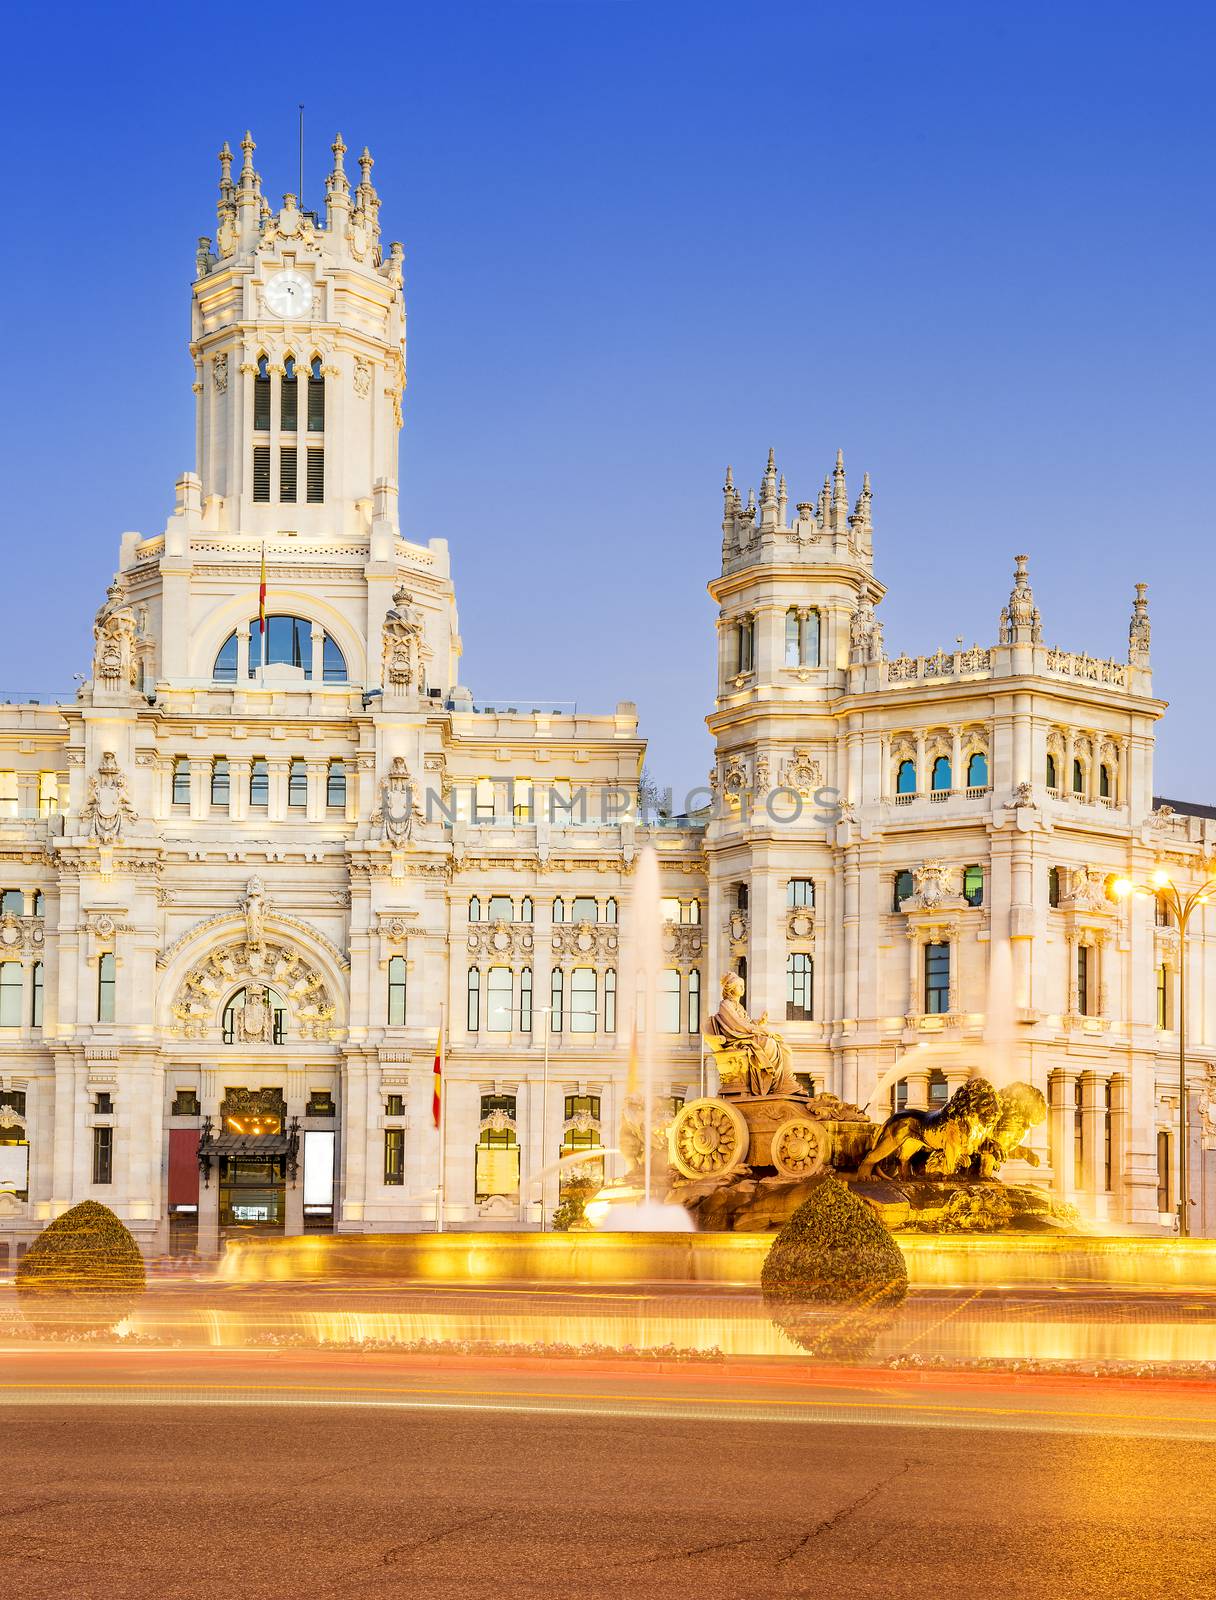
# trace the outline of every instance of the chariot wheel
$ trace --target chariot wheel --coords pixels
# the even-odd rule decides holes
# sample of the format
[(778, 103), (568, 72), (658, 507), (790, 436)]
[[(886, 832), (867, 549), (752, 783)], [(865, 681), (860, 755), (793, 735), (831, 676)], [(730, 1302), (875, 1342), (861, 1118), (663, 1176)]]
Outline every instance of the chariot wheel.
[(828, 1134), (822, 1123), (808, 1117), (795, 1116), (782, 1124), (774, 1134), (771, 1146), (771, 1162), (781, 1177), (796, 1180), (812, 1177), (828, 1165), (830, 1153)]
[(686, 1179), (725, 1176), (741, 1165), (746, 1157), (749, 1141), (748, 1126), (738, 1109), (723, 1099), (704, 1098), (690, 1102), (682, 1108), (671, 1125), (668, 1137), (670, 1160)]

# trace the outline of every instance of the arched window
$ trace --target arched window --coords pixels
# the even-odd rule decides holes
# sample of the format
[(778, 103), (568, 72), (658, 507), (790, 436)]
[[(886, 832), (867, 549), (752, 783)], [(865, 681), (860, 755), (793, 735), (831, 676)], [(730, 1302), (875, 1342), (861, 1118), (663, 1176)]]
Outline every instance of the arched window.
[(176, 805), (189, 806), (191, 799), (191, 771), (190, 762), (187, 757), (174, 757), (172, 779), (172, 803)]
[(115, 1015), (116, 960), (113, 952), (104, 952), (100, 957), (98, 965), (97, 1006), (97, 1018), (99, 1022), (114, 1022)]
[(303, 808), (307, 806), (308, 796), (308, 779), (307, 764), (302, 758), (296, 758), (290, 761), (288, 777), (288, 806), (294, 808)]
[(563, 1024), (563, 1002), (564, 974), (561, 966), (556, 966), (552, 969), (549, 1025), (552, 1032), (561, 1033)]
[(0, 915), (13, 915), (20, 916), (24, 915), (25, 903), (24, 891), (20, 889), (4, 889), (0, 894)]
[(910, 870), (905, 869), (895, 873), (893, 880), (893, 910), (897, 912), (901, 910), (901, 902), (911, 897), (914, 891), (914, 885), (913, 876)]
[(1111, 768), (1104, 762), (1099, 769), (1099, 794), (1101, 798), (1108, 799), (1112, 797)]
[(609, 1033), (614, 1033), (616, 1029), (616, 1018), (617, 978), (615, 969), (609, 967), (604, 974), (604, 1032)]
[(801, 665), (808, 667), (817, 667), (820, 663), (820, 645), (821, 629), (820, 614), (817, 609), (811, 608), (804, 613), (801, 623)]
[(488, 921), (493, 922), (503, 921), (510, 922), (514, 920), (513, 902), (509, 895), (492, 895), (489, 900), (488, 907)]
[(320, 357), (315, 357), (310, 364), (308, 383), (307, 415), (308, 431), (312, 433), (323, 432), (325, 427), (325, 384)]
[(1049, 790), (1058, 789), (1058, 775), (1055, 755), (1049, 752), (1046, 758), (1046, 785)]
[(345, 809), (347, 796), (347, 780), (345, 764), (342, 760), (334, 760), (329, 763), (327, 774), (326, 797), (327, 808)]
[(469, 1032), (478, 1032), (480, 1024), (480, 974), (477, 967), (469, 967), (467, 977), (467, 1004), (466, 1025)]
[(406, 998), (407, 970), (405, 957), (397, 955), (389, 958), (388, 969), (387, 1020), (388, 1026), (404, 1026), (406, 1019)]
[(468, 909), (468, 920), (472, 923), (480, 922), (482, 913), (481, 908), (481, 902), (479, 896), (474, 896), (470, 898)]
[(552, 921), (555, 923), (564, 923), (565, 919), (565, 906), (563, 898), (554, 898), (552, 905)]
[(21, 1023), (22, 965), (17, 961), (0, 961), (0, 1027), (19, 1027)]
[(216, 657), (213, 669), (213, 681), (224, 683), (236, 683), (238, 675), (238, 642), (235, 630), (224, 643)]
[(280, 427), (283, 432), (296, 432), (298, 425), (298, 396), (299, 388), (294, 358), (289, 354), (284, 361), (284, 369), (281, 381), (281, 398)]
[(269, 791), (268, 765), (265, 758), (258, 757), (251, 760), (249, 786), (249, 805), (255, 808), (264, 808), (268, 805)]
[(210, 784), (210, 801), (212, 806), (227, 808), (229, 804), (230, 788), (229, 764), (226, 758), (218, 757), (212, 761)]
[(659, 975), (656, 998), (658, 1031), (669, 1034), (681, 1032), (680, 1002), (681, 998), (681, 976), (678, 969), (664, 969)]
[[(266, 665), (287, 665), (301, 669), (305, 681), (312, 681), (312, 621), (298, 616), (276, 614), (267, 617), (264, 638), (258, 629), (256, 618), (252, 620), (248, 673), (249, 679), (257, 679), (264, 649)], [(326, 631), (322, 641), (322, 681), (328, 683), (348, 682), (348, 670), (344, 655), (335, 640)], [(235, 630), (223, 643), (213, 665), (213, 681), (236, 683), (238, 675), (237, 636)]]
[(689, 971), (687, 990), (687, 1031), (691, 1034), (699, 1034), (701, 1025), (701, 979), (699, 969), (694, 968)]
[(800, 632), (798, 612), (795, 608), (791, 608), (786, 612), (785, 633), (785, 665), (795, 667), (801, 664), (800, 651)]
[(594, 968), (578, 967), (572, 971), (571, 980), (569, 1024), (571, 1033), (587, 1034), (596, 1032), (598, 1005), (597, 1001), (598, 989), (597, 973)]
[(754, 669), (755, 623), (754, 618), (747, 617), (739, 621), (736, 627), (738, 670), (740, 674), (750, 674)]
[(271, 405), (271, 382), (267, 357), (263, 355), (257, 359), (254, 381), (254, 415), (253, 424), (255, 431), (268, 431), (270, 427)]
[(687, 920), (690, 925), (700, 925), (702, 918), (702, 910), (700, 898), (694, 898), (688, 902), (688, 913)]
[(989, 781), (989, 767), (987, 754), (977, 751), (971, 754), (968, 761), (966, 782), (968, 788), (987, 788)]
[(1085, 786), (1085, 777), (1083, 764), (1080, 759), (1073, 759), (1072, 788), (1074, 793), (1083, 794)]
[(492, 966), (488, 971), (487, 992), (487, 1008), (486, 1027), (489, 1032), (511, 1032), (513, 1025), (513, 989), (511, 968), (504, 966)]
[(952, 770), (950, 758), (944, 755), (940, 755), (934, 759), (931, 774), (931, 789), (938, 792), (951, 790), (952, 785)]
[(43, 891), (37, 889), (34, 896), (33, 913), (34, 917), (42, 917), (44, 914), (44, 904), (45, 906)]
[[(221, 1020), (222, 1041), (227, 1045), (236, 1041), (242, 1012), (247, 1003), (260, 1003), (265, 1007), (269, 1024), (269, 1042), (276, 1045), (284, 1044), (286, 1028), (286, 1009), (284, 999), (278, 991), (267, 986), (258, 986), (251, 988), (240, 987), (230, 998), (224, 1008)], [(266, 1036), (262, 1034), (263, 1043)]]
[(588, 922), (593, 923), (598, 922), (598, 905), (594, 897), (588, 896), (577, 896), (573, 899), (571, 920), (576, 923)]
[(604, 916), (604, 921), (608, 924), (616, 924), (618, 920), (618, 902), (614, 897), (610, 897), (605, 901)]
[(786, 1020), (808, 1020), (813, 1018), (813, 966), (811, 956), (805, 952), (790, 952), (787, 958), (786, 974), (787, 982)]
[(519, 920), (523, 923), (532, 923), (534, 919), (534, 904), (531, 896), (526, 895), (521, 898), (520, 907), (520, 916)]
[(531, 1032), (533, 1024), (533, 976), (531, 967), (521, 970), (520, 981), (520, 1029), (524, 1032)]
[(915, 762), (910, 759), (904, 759), (899, 762), (896, 775), (896, 794), (914, 794), (916, 790), (916, 769)]

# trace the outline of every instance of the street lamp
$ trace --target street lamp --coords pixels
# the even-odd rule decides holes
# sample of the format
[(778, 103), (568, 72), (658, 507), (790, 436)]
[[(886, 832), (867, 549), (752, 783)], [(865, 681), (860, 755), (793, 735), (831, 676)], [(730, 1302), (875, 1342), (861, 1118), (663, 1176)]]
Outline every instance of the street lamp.
[(1117, 879), (1112, 887), (1116, 897), (1126, 898), (1134, 894), (1147, 895), (1165, 903), (1173, 913), (1179, 932), (1179, 984), (1178, 1007), (1179, 1075), (1178, 1192), (1179, 1237), (1189, 1237), (1188, 1194), (1186, 1044), (1186, 1005), (1187, 931), (1191, 916), (1199, 906), (1207, 904), (1216, 894), (1216, 875), (1210, 875), (1194, 890), (1184, 895), (1164, 868), (1153, 871), (1149, 885), (1140, 884), (1127, 877)]

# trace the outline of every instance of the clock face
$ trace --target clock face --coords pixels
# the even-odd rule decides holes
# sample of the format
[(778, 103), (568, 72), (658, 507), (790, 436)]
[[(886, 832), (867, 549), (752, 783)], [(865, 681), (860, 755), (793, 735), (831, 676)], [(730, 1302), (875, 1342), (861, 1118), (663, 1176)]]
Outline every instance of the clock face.
[(292, 271), (280, 271), (267, 281), (264, 291), (265, 303), (271, 312), (286, 319), (299, 318), (309, 313), (312, 303), (312, 286), (309, 280), (299, 273)]

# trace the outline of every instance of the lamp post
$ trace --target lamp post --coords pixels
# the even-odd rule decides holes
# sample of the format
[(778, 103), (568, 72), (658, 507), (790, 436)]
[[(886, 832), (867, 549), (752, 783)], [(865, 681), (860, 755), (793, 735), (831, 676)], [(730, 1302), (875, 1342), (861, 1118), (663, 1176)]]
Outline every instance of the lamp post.
[(1186, 1010), (1187, 932), (1190, 919), (1197, 908), (1208, 903), (1216, 893), (1216, 875), (1210, 875), (1195, 889), (1188, 894), (1182, 892), (1164, 869), (1157, 869), (1152, 875), (1149, 885), (1140, 884), (1128, 878), (1119, 878), (1113, 885), (1114, 893), (1122, 899), (1135, 894), (1147, 895), (1165, 903), (1173, 913), (1179, 932), (1179, 984), (1178, 1007), (1179, 1075), (1178, 1193), (1179, 1238), (1189, 1237), (1188, 1163), (1187, 1149)]

